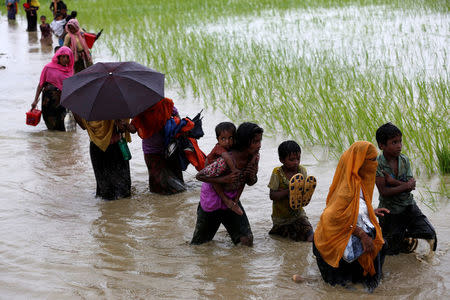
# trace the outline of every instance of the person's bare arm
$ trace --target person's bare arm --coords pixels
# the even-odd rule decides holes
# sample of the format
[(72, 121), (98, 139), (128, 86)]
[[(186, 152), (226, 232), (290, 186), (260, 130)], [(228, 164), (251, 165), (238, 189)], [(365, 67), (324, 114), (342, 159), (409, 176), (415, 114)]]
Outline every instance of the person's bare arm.
[(41, 87), (39, 83), (36, 89), (35, 97), (33, 103), (31, 105), (32, 109), (35, 109), (39, 101), (39, 95), (41, 94), (43, 87), (42, 85)]
[(289, 197), (289, 189), (277, 190), (272, 190), (271, 188), (269, 196), (272, 201), (278, 201), (286, 198)]
[(201, 174), (201, 172), (200, 172), (196, 175), (196, 179), (200, 181), (215, 184), (221, 184), (232, 183), (237, 180), (238, 180), (239, 173), (235, 172), (236, 173), (231, 173), (227, 175), (223, 176), (215, 177), (209, 177), (205, 175)]
[(376, 177), (376, 183), (379, 193), (384, 197), (394, 196), (404, 192), (409, 192), (415, 189), (415, 179), (413, 178), (406, 182), (402, 182), (402, 184), (397, 186), (391, 187), (387, 186), (385, 177)]

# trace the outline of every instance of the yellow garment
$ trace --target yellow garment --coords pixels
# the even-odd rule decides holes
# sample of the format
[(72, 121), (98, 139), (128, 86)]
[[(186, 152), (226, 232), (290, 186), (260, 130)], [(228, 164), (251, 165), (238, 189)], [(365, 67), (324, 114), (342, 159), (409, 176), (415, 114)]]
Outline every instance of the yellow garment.
[[(89, 135), (91, 141), (96, 145), (103, 151), (107, 151), (106, 150), (110, 144), (111, 138), (114, 132), (115, 124), (114, 120), (94, 121), (87, 121), (83, 119), (83, 123)], [(125, 134), (125, 138), (127, 142), (131, 142), (131, 136), (127, 131)], [(124, 119), (125, 122), (129, 123), (129, 119)]]
[(40, 7), (40, 4), (38, 0), (31, 0), (30, 2), (30, 6), (36, 7)]
[[(70, 49), (71, 45), (71, 38), (69, 34), (67, 34), (64, 39), (64, 44), (62, 45), (69, 47)], [(83, 51), (83, 47), (78, 37), (76, 37), (76, 43), (77, 51), (79, 52)], [(83, 32), (85, 31), (81, 30), (79, 31)]]
[(358, 258), (358, 261), (364, 270), (364, 277), (368, 272), (371, 276), (375, 274), (375, 270), (373, 262), (384, 243), (381, 230), (372, 206), (372, 200), (377, 162), (374, 160), (377, 156), (377, 151), (374, 145), (365, 141), (360, 141), (354, 143), (341, 157), (335, 172), (332, 184), (330, 187), (326, 202), (326, 207), (321, 216), (314, 235), (314, 242), (322, 257), (331, 267), (338, 268), (339, 264), (351, 235), (355, 229), (359, 212), (360, 190), (362, 190), (367, 207), (370, 221), (374, 225), (376, 232), (376, 237), (373, 241), (374, 245), (374, 252), (365, 253)]

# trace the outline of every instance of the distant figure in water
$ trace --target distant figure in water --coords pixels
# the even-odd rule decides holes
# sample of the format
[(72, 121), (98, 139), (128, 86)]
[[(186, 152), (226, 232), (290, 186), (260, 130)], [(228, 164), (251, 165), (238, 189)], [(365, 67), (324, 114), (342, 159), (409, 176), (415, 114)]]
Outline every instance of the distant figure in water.
[(51, 62), (46, 65), (42, 70), (39, 83), (37, 87), (34, 100), (31, 105), (32, 109), (36, 108), (39, 101), (39, 97), (42, 91), (42, 114), (46, 125), (49, 130), (54, 130), (65, 131), (64, 119), (66, 114), (66, 110), (60, 103), (61, 92), (63, 84), (63, 80), (73, 75), (73, 70), (74, 60), (72, 52), (68, 47), (61, 47), (54, 55)]
[(79, 24), (77, 19), (72, 19), (68, 21), (65, 28), (67, 33), (64, 39), (64, 46), (68, 46), (72, 51), (74, 55), (75, 61), (74, 68), (74, 72), (77, 73), (92, 65), (92, 59), (90, 51), (88, 47), (85, 39), (84, 32), (81, 28)]
[(18, 6), (19, 0), (6, 0), (7, 16), (8, 20), (14, 20), (16, 19), (16, 15), (18, 10)]
[(23, 5), (24, 8), (26, 13), (27, 21), (27, 31), (29, 32), (33, 32), (37, 31), (37, 10), (39, 10), (40, 6), (40, 4), (38, 0), (27, 0)]
[(377, 150), (373, 144), (365, 141), (360, 141), (352, 144), (348, 150), (344, 152), (338, 163), (326, 201), (326, 206), (317, 225), (314, 235), (313, 250), (319, 269), (324, 281), (332, 285), (340, 285), (345, 286), (350, 283), (362, 283), (371, 293), (378, 285), (382, 275), (382, 266), (384, 262), (384, 254), (383, 250), (384, 241), (379, 223), (376, 216), (382, 216), (389, 211), (385, 208), (379, 208), (375, 210), (372, 207), (372, 198), (375, 181)]
[(388, 246), (386, 254), (391, 255), (395, 255), (401, 253), (410, 253), (414, 251), (418, 243), (418, 239), (426, 239), (430, 245), (430, 254), (433, 255), (437, 245), (437, 239), (435, 230), (428, 219), (421, 211), (417, 205), (411, 193), (415, 188), (416, 182), (413, 177), (409, 159), (406, 155), (401, 153), (402, 147), (402, 133), (396, 126), (391, 123), (387, 123), (378, 128), (376, 135), (377, 143), (382, 152), (378, 157), (378, 166), (376, 174), (376, 184), (379, 191), (379, 207), (386, 208), (391, 212), (380, 218), (380, 224)]
[(51, 29), (49, 24), (47, 23), (46, 22), (46, 16), (42, 15), (40, 18), (41, 23), (40, 25), (41, 37), (41, 41), (44, 42), (51, 44), (52, 42)]

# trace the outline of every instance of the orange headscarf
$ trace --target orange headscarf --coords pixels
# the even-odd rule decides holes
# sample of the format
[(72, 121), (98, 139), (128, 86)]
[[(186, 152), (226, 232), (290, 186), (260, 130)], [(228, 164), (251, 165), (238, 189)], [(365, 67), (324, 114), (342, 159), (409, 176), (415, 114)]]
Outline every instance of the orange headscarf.
[(360, 141), (352, 144), (348, 150), (343, 153), (336, 169), (332, 184), (330, 187), (326, 202), (326, 207), (323, 212), (314, 234), (314, 242), (322, 257), (330, 266), (337, 268), (342, 257), (347, 244), (351, 235), (356, 227), (359, 210), (360, 190), (362, 190), (367, 207), (370, 221), (374, 225), (376, 232), (376, 237), (373, 241), (374, 245), (374, 251), (359, 256), (358, 261), (364, 270), (364, 277), (368, 272), (371, 276), (375, 274), (375, 270), (373, 262), (384, 243), (381, 230), (374, 212), (372, 205), (372, 200), (377, 164), (373, 159), (377, 157), (377, 151), (374, 145), (365, 141)]

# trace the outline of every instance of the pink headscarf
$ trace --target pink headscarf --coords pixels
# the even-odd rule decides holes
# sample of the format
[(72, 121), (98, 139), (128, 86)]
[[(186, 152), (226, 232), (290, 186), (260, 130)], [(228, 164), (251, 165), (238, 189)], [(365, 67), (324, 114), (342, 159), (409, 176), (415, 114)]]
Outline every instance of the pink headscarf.
[[(70, 35), (71, 43), (70, 48), (71, 48), (73, 52), (75, 57), (75, 61), (78, 61), (78, 53), (76, 44), (77, 42), (76, 36), (77, 37), (81, 44), (88, 59), (91, 60), (90, 52), (84, 37), (81, 33), (79, 22), (75, 19), (70, 19), (67, 23), (65, 27), (66, 32)], [(69, 29), (69, 25), (71, 25), (77, 31), (74, 35)]]
[[(74, 57), (72, 52), (70, 48), (63, 46), (57, 50), (53, 57), (51, 62), (45, 65), (41, 73), (40, 82), (39, 84), (41, 88), (45, 82), (47, 82), (55, 86), (61, 90), (63, 85), (63, 80), (73, 75)], [(66, 66), (60, 65), (58, 62), (58, 57), (62, 55), (69, 55), (69, 64)]]

